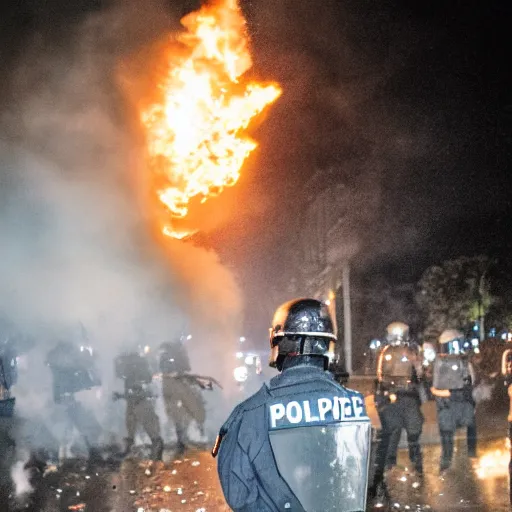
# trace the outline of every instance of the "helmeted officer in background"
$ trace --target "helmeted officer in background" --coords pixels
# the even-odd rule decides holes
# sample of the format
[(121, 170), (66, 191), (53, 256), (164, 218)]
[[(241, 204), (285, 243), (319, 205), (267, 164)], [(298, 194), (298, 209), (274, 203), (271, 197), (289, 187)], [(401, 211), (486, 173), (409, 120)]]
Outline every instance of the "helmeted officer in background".
[(113, 400), (126, 399), (126, 410), (125, 417), (127, 434), (125, 450), (123, 455), (128, 455), (133, 447), (138, 426), (142, 426), (152, 443), (150, 459), (155, 460), (162, 460), (164, 446), (161, 434), (159, 419), (155, 411), (154, 396), (151, 389), (153, 376), (148, 359), (139, 351), (134, 351), (121, 354), (115, 359), (115, 369), (116, 377), (124, 380), (124, 394), (114, 393)]
[(166, 412), (169, 420), (174, 422), (177, 436), (177, 447), (176, 456), (180, 456), (185, 452), (188, 442), (187, 434), (190, 426), (193, 421), (197, 423), (201, 436), (204, 436), (204, 425), (206, 417), (205, 404), (199, 388), (204, 386), (190, 373), (191, 369), (189, 357), (181, 339), (174, 342), (165, 342), (160, 347), (160, 358), (159, 363), (162, 376), (162, 394)]
[(462, 354), (463, 340), (463, 334), (456, 330), (450, 329), (443, 332), (440, 336), (438, 354), (434, 362), (433, 375), (433, 385), (431, 390), (436, 402), (438, 423), (441, 440), (442, 454), (440, 464), (440, 472), (446, 471), (451, 465), (453, 456), (455, 431), (459, 428), (467, 426), (467, 444), (468, 456), (472, 458), (476, 457), (477, 437), (475, 410), (475, 403), (472, 394), (475, 377), (474, 370), (466, 355)]
[(234, 511), (270, 512), (281, 510), (316, 512), (365, 511), (371, 434), (371, 424), (366, 412), (363, 396), (338, 384), (327, 369), (336, 341), (333, 323), (326, 305), (314, 299), (297, 299), (283, 304), (275, 313), (270, 332), (270, 365), (282, 372), (251, 397), (237, 406), (221, 429), (212, 455), (218, 454), (218, 472), (226, 501)]
[(509, 486), (510, 502), (512, 505), (512, 344), (509, 340), (508, 345), (511, 346), (503, 351), (501, 369), (505, 387), (509, 398), (509, 410), (507, 419), (508, 421), (508, 434), (511, 445), (511, 456), (509, 464)]
[(421, 409), (421, 405), (426, 399), (426, 394), (421, 382), (422, 372), (421, 360), (417, 346), (410, 342), (408, 325), (400, 322), (394, 322), (387, 327), (387, 344), (379, 354), (375, 395), (375, 402), (381, 425), (380, 438), (376, 456), (375, 483), (382, 481), (386, 467), (389, 469), (396, 465), (398, 447), (400, 440), (402, 429), (406, 430), (410, 461), (418, 475), (423, 475), (423, 464), (421, 448), (419, 440), (421, 435), (424, 419)]
[(12, 386), (16, 384), (18, 375), (17, 366), (17, 352), (14, 344), (9, 334), (3, 332), (0, 326), (0, 510), (9, 510), (9, 494), (13, 492), (14, 488), (12, 480), (10, 476), (12, 465), (15, 462), (16, 450), (15, 432), (17, 427), (14, 412), (16, 400), (11, 391)]
[(18, 377), (17, 356), (17, 351), (10, 337), (3, 337), (0, 341), (0, 417), (12, 417), (15, 403), (15, 397), (11, 396), (11, 388), (16, 382)]
[[(89, 457), (93, 459), (100, 458), (97, 443), (102, 431), (101, 427), (93, 412), (85, 408), (75, 396), (78, 392), (92, 389), (101, 386), (101, 379), (97, 371), (94, 358), (90, 347), (80, 346), (76, 343), (69, 341), (61, 341), (47, 354), (46, 363), (52, 372), (53, 382), (53, 397), (55, 403), (64, 407), (68, 421), (67, 431), (65, 437), (68, 444), (74, 427), (82, 437), (89, 452)], [(69, 445), (61, 445), (61, 452), (59, 458), (64, 460), (68, 456), (66, 452)]]

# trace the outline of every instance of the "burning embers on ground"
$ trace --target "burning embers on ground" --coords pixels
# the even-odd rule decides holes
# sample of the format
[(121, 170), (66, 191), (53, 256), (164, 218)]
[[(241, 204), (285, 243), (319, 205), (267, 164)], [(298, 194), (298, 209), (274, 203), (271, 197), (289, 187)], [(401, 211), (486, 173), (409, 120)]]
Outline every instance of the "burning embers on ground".
[(175, 510), (195, 512), (213, 511), (218, 512), (227, 512), (231, 509), (225, 503), (217, 476), (216, 465), (214, 460), (209, 453), (205, 452), (190, 453), (187, 457), (166, 464), (141, 462), (134, 470), (136, 477), (133, 504), (136, 510), (143, 510), (147, 512), (167, 511), (171, 512)]
[(181, 22), (185, 29), (177, 38), (182, 47), (177, 52), (175, 44), (169, 49), (166, 58), (167, 69), (155, 92), (155, 101), (140, 114), (145, 129), (149, 166), (158, 184), (157, 195), (170, 214), (171, 222), (162, 227), (164, 234), (176, 238), (184, 238), (191, 233), (179, 231), (172, 224), (172, 218), (184, 218), (188, 212), (190, 200), (196, 197), (204, 201), (237, 182), (243, 162), (258, 145), (244, 132), (253, 119), (280, 96), (281, 90), (276, 84), (263, 84), (245, 79), (245, 74), (252, 66), (246, 23), (236, 0), (217, 0), (184, 17)]

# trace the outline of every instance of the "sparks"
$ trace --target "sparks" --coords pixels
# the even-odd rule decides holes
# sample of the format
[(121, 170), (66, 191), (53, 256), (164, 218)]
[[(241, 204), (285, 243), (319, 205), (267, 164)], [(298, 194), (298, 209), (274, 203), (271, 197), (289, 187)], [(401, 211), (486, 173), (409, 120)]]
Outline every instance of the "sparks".
[[(185, 49), (185, 56), (180, 52), (178, 57), (169, 50), (166, 75), (158, 86), (158, 100), (143, 111), (140, 116), (146, 132), (149, 167), (162, 184), (156, 192), (159, 199), (169, 211), (171, 218), (183, 218), (187, 215), (191, 199), (197, 197), (202, 201), (220, 194), (224, 188), (232, 186), (238, 181), (242, 164), (258, 145), (245, 132), (251, 121), (282, 94), (280, 87), (274, 84), (263, 85), (253, 81), (244, 80), (244, 75), (252, 66), (245, 20), (236, 0), (220, 0), (184, 17), (180, 22), (186, 30), (177, 37)], [(163, 234), (183, 240), (194, 232), (179, 232), (171, 225), (162, 226)]]

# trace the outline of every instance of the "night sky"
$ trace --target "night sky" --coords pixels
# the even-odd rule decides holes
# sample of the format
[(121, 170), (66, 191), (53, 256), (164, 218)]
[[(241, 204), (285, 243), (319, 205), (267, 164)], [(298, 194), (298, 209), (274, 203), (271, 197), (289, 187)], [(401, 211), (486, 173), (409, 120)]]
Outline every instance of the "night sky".
[[(361, 272), (384, 272), (397, 282), (415, 282), (427, 266), (442, 259), (486, 251), (506, 259), (512, 246), (509, 231), (512, 155), (512, 82), (508, 47), (512, 13), (511, 3), (494, 1), (436, 1), (424, 2), (353, 0), (257, 0), (242, 2), (252, 37), (256, 77), (280, 82), (285, 94), (252, 132), (261, 145), (245, 167), (240, 183), (223, 197), (224, 222), (200, 238), (219, 252), (223, 260), (236, 271), (246, 291), (246, 303), (265, 301), (269, 287), (280, 286), (287, 261), (279, 247), (292, 243), (297, 227), (293, 222), (305, 204), (304, 184), (315, 169), (337, 161), (341, 170), (339, 175), (325, 180), (358, 184), (356, 175), (368, 174), (378, 200), (368, 209), (365, 226), (357, 235), (362, 245), (357, 265)], [(84, 0), (71, 3), (55, 1), (19, 1), (2, 4), (0, 58), (4, 74), (9, 72), (23, 53), (24, 42), (39, 28), (51, 30), (60, 44), (72, 35), (72, 26), (91, 12), (106, 8), (109, 4)], [(185, 12), (198, 2), (169, 2), (170, 9)], [(355, 203), (352, 208), (364, 210), (368, 206)]]

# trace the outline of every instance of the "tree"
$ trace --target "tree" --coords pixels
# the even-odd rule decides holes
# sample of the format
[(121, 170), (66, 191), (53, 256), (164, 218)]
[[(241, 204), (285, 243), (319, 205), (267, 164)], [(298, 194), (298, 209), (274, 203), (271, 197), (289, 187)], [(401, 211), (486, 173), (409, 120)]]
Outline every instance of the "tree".
[(443, 330), (451, 328), (464, 329), (472, 322), (479, 321), (481, 340), (484, 336), (484, 318), (490, 307), (492, 302), (487, 274), (491, 262), (485, 255), (477, 257), (460, 257), (454, 260), (446, 261), (439, 265), (435, 265), (427, 269), (418, 283), (417, 303), (422, 313), (423, 319), (423, 335), (425, 340), (436, 340)]

